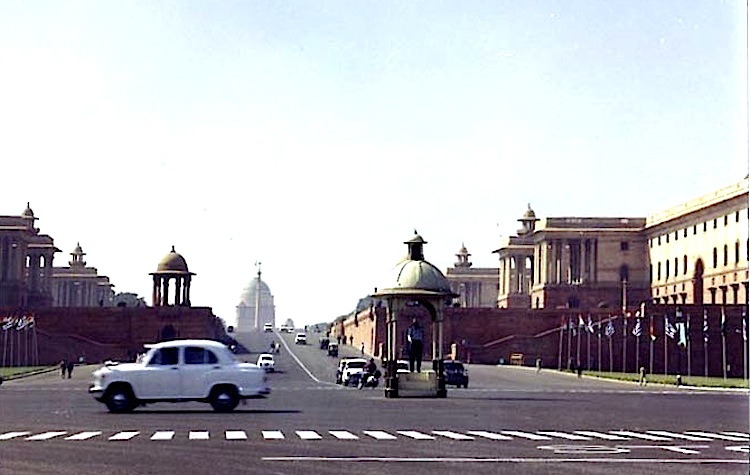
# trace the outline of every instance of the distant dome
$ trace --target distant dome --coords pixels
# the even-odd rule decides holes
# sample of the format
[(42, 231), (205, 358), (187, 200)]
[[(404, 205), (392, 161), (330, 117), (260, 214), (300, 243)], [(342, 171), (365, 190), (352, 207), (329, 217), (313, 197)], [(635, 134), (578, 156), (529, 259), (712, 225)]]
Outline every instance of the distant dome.
[(172, 272), (188, 273), (188, 266), (183, 256), (176, 252), (173, 245), (171, 252), (164, 257), (159, 263), (157, 267), (157, 273)]
[(25, 209), (22, 214), (22, 216), (27, 217), (34, 217), (34, 213), (32, 209), (30, 208), (30, 204), (28, 201)]
[(247, 305), (254, 306), (255, 304), (257, 288), (258, 282), (260, 282), (260, 292), (264, 297), (270, 295), (270, 289), (264, 281), (254, 278), (242, 292), (241, 297), (240, 295), (241, 304), (243, 303)]
[(524, 218), (536, 218), (535, 213), (529, 204), (527, 210), (524, 214)]

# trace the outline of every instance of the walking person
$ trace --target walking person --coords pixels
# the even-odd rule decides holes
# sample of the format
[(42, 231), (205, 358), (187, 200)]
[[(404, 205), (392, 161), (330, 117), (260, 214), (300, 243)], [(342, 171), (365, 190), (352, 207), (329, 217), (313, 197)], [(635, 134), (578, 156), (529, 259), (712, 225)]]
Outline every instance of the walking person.
[(66, 375), (67, 365), (67, 361), (64, 359), (62, 359), (59, 364), (59, 365), (61, 372), (61, 379), (64, 379)]
[(411, 325), (407, 331), (407, 339), (409, 343), (409, 368), (410, 372), (421, 372), (421, 363), (423, 351), (423, 339), (424, 333), (422, 328), (419, 324), (418, 320), (414, 318)]
[(641, 366), (640, 369), (639, 385), (644, 386), (646, 386), (647, 382), (646, 373), (645, 367)]
[(74, 367), (74, 363), (71, 359), (70, 361), (68, 361), (66, 365), (67, 377), (69, 380), (72, 376), (72, 374)]

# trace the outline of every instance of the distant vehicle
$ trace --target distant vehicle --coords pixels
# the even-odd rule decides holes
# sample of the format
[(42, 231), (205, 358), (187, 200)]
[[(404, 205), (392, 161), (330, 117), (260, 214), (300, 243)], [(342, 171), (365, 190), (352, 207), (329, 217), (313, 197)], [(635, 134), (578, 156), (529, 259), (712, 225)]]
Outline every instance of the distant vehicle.
[(146, 346), (149, 349), (140, 362), (106, 365), (93, 372), (93, 382), (88, 391), (98, 401), (104, 403), (110, 412), (122, 413), (130, 412), (140, 405), (159, 402), (178, 402), (195, 401), (209, 403), (216, 412), (230, 412), (244, 399), (267, 396), (271, 390), (267, 384), (265, 371), (255, 364), (240, 362), (224, 344), (211, 340), (186, 339), (168, 341)]
[(304, 333), (297, 333), (295, 337), (295, 344), (305, 344), (307, 343), (306, 334)]
[(285, 324), (282, 324), (280, 328), (280, 332), (285, 333), (290, 333), (294, 331), (293, 327), (291, 327)]
[(275, 372), (275, 363), (273, 355), (266, 353), (263, 354), (260, 354), (257, 360), (257, 365), (263, 369), (268, 372)]
[(409, 371), (409, 362), (405, 360), (397, 360), (397, 374), (404, 373), (408, 373)]
[(339, 353), (339, 348), (337, 343), (329, 343), (327, 351), (328, 356), (330, 356), (337, 357)]
[(273, 332), (273, 327), (272, 323), (265, 323), (263, 328), (264, 332)]
[(443, 364), (444, 368), (445, 382), (447, 384), (454, 385), (459, 388), (462, 386), (468, 389), (469, 378), (468, 371), (460, 361), (454, 360), (444, 360)]

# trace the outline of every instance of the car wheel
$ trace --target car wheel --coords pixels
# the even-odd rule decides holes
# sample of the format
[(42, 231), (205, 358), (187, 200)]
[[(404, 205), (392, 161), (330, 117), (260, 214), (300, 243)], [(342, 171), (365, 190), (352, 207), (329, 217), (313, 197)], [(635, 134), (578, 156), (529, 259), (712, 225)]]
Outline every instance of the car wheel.
[(136, 403), (135, 398), (130, 388), (126, 386), (117, 386), (117, 387), (110, 389), (106, 398), (105, 399), (105, 404), (110, 412), (115, 413), (122, 413), (131, 412), (135, 407)]
[(231, 412), (237, 407), (239, 400), (235, 389), (231, 387), (218, 387), (213, 390), (212, 395), (210, 399), (210, 403), (213, 409), (217, 412)]

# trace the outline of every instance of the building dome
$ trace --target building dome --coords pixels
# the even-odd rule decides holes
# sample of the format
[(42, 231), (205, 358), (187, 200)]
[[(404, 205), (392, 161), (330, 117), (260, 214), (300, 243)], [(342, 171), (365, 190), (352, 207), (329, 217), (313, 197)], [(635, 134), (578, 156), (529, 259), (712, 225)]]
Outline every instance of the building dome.
[(523, 218), (526, 219), (534, 219), (536, 218), (535, 213), (529, 204), (527, 207), (528, 208), (526, 212), (524, 213)]
[(159, 263), (157, 267), (157, 273), (168, 273), (172, 272), (189, 273), (187, 264), (183, 256), (176, 252), (173, 245), (171, 252), (164, 257)]
[(443, 294), (451, 294), (452, 292), (448, 281), (441, 271), (431, 263), (423, 260), (417, 260), (405, 259), (395, 266), (391, 271), (385, 285), (379, 291), (390, 293), (400, 293), (398, 291)]
[(32, 218), (34, 217), (34, 213), (32, 209), (30, 208), (30, 204), (28, 201), (25, 209), (22, 214), (23, 217), (28, 217)]
[(270, 289), (267, 284), (263, 281), (257, 278), (256, 278), (251, 281), (243, 291), (240, 297), (241, 305), (243, 304), (253, 306), (255, 305), (258, 282), (260, 283), (260, 293), (265, 297), (271, 294)]

